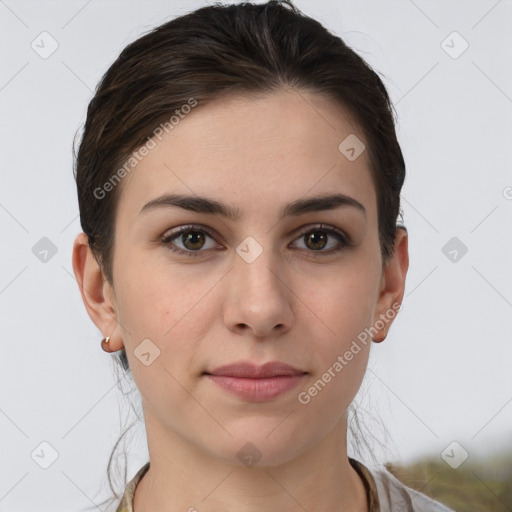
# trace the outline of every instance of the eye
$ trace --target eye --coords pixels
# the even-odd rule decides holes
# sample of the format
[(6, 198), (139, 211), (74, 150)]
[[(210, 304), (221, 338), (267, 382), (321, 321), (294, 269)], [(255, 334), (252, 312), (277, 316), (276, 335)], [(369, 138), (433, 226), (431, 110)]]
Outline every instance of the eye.
[[(209, 231), (200, 226), (188, 225), (187, 226), (183, 226), (162, 237), (161, 242), (168, 247), (168, 249), (181, 255), (192, 256), (192, 257), (200, 255), (200, 249), (204, 248), (204, 245), (206, 237), (213, 238)], [(185, 246), (182, 248), (176, 246), (176, 239)], [(212, 247), (205, 247), (208, 248), (216, 247), (214, 243)]]
[[(302, 232), (298, 239), (304, 241), (305, 248), (311, 250), (308, 252), (317, 252), (331, 254), (340, 251), (345, 247), (350, 245), (348, 236), (336, 228), (328, 227), (321, 224), (320, 225), (311, 227), (307, 230)], [(328, 244), (329, 238), (334, 238), (338, 240), (338, 244), (334, 244), (334, 248), (330, 248), (329, 250), (323, 250)]]

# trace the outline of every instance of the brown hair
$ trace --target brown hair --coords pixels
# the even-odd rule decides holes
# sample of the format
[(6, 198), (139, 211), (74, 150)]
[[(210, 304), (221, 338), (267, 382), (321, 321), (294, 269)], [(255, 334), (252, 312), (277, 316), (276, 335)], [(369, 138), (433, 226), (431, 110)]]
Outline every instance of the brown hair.
[[(273, 0), (263, 4), (210, 5), (173, 19), (155, 28), (127, 46), (103, 76), (88, 107), (85, 126), (78, 152), (75, 156), (75, 177), (77, 185), (81, 227), (88, 237), (90, 246), (108, 281), (113, 285), (112, 256), (115, 239), (114, 229), (116, 209), (122, 185), (107, 187), (132, 154), (152, 137), (156, 128), (193, 99), (200, 106), (224, 94), (271, 92), (283, 87), (322, 94), (333, 99), (349, 109), (364, 133), (377, 197), (379, 236), (383, 268), (392, 256), (400, 206), (400, 193), (405, 177), (405, 163), (396, 135), (393, 107), (383, 82), (372, 68), (337, 36), (330, 32), (315, 20), (305, 15), (288, 0)], [(125, 370), (129, 370), (125, 349), (121, 349), (119, 360)]]

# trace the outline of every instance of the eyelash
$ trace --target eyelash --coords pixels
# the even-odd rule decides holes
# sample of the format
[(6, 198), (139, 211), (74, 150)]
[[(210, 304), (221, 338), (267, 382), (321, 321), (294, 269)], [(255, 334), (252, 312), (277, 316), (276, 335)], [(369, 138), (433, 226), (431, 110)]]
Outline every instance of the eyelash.
[[(192, 257), (199, 257), (204, 250), (190, 251), (192, 250), (183, 250), (172, 245), (172, 241), (176, 239), (184, 233), (195, 232), (201, 232), (206, 234), (212, 238), (214, 237), (211, 231), (202, 226), (196, 225), (186, 225), (169, 234), (169, 235), (161, 237), (161, 243), (167, 246), (167, 249), (177, 254)], [(322, 224), (311, 227), (299, 234), (296, 240), (312, 232), (321, 232), (321, 233), (337, 237), (341, 244), (341, 246), (326, 251), (322, 250), (315, 251), (311, 250), (308, 251), (315, 257), (324, 254), (330, 255), (341, 251), (352, 244), (349, 237), (340, 231)]]

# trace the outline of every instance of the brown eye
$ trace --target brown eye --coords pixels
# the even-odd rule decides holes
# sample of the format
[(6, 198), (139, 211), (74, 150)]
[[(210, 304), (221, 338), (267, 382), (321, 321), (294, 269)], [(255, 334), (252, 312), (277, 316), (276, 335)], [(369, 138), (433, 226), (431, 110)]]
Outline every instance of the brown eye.
[[(208, 238), (213, 240), (213, 236), (203, 228), (187, 225), (173, 231), (170, 234), (162, 236), (161, 243), (167, 246), (168, 249), (180, 255), (193, 256), (199, 256), (208, 249), (216, 247), (215, 242), (205, 249), (205, 244)], [(181, 244), (181, 248), (178, 244)]]
[[(311, 253), (316, 252), (323, 254), (329, 254), (337, 252), (350, 245), (348, 237), (338, 230), (334, 228), (325, 227), (323, 224), (309, 229), (301, 234), (298, 239), (299, 241), (303, 240), (306, 249)], [(339, 243), (332, 244), (331, 240), (337, 240)], [(330, 245), (332, 245), (327, 250), (323, 250)]]

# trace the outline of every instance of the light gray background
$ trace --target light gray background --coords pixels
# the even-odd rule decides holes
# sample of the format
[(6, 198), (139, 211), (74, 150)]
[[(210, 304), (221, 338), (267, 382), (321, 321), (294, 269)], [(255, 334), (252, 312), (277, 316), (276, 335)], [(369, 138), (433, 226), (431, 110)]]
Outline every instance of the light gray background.
[[(398, 133), (407, 164), (407, 180), (401, 197), (410, 239), (410, 266), (403, 308), (384, 343), (373, 346), (369, 370), (358, 397), (367, 427), (388, 447), (374, 450), (379, 460), (407, 460), (427, 452), (439, 456), (453, 440), (473, 458), (490, 450), (510, 449), (512, 442), (511, 238), (512, 198), (512, 0), (459, 1), (409, 0), (375, 1), (297, 0), (297, 6), (339, 35), (382, 75), (399, 114)], [(0, 0), (0, 69), (1, 149), (0, 226), (3, 247), (0, 253), (0, 298), (2, 353), (0, 360), (0, 511), (78, 511), (108, 496), (104, 469), (128, 406), (120, 400), (110, 356), (100, 349), (101, 334), (91, 322), (82, 303), (71, 267), (72, 242), (80, 230), (71, 149), (73, 136), (85, 120), (86, 107), (101, 76), (126, 45), (156, 25), (207, 3), (196, 1), (30, 1)], [(130, 443), (130, 478), (148, 457), (143, 433)], [(45, 60), (31, 48), (45, 30), (58, 42), (58, 49)], [(56, 245), (57, 253), (43, 263), (31, 250), (42, 237), (47, 237)], [(454, 236), (469, 249), (454, 263), (441, 249)], [(51, 460), (52, 449), (40, 443), (47, 442), (59, 456), (47, 470), (39, 466)], [(463, 45), (454, 30), (470, 45), (457, 59), (452, 57)], [(382, 424), (389, 430), (390, 439), (383, 437)]]

